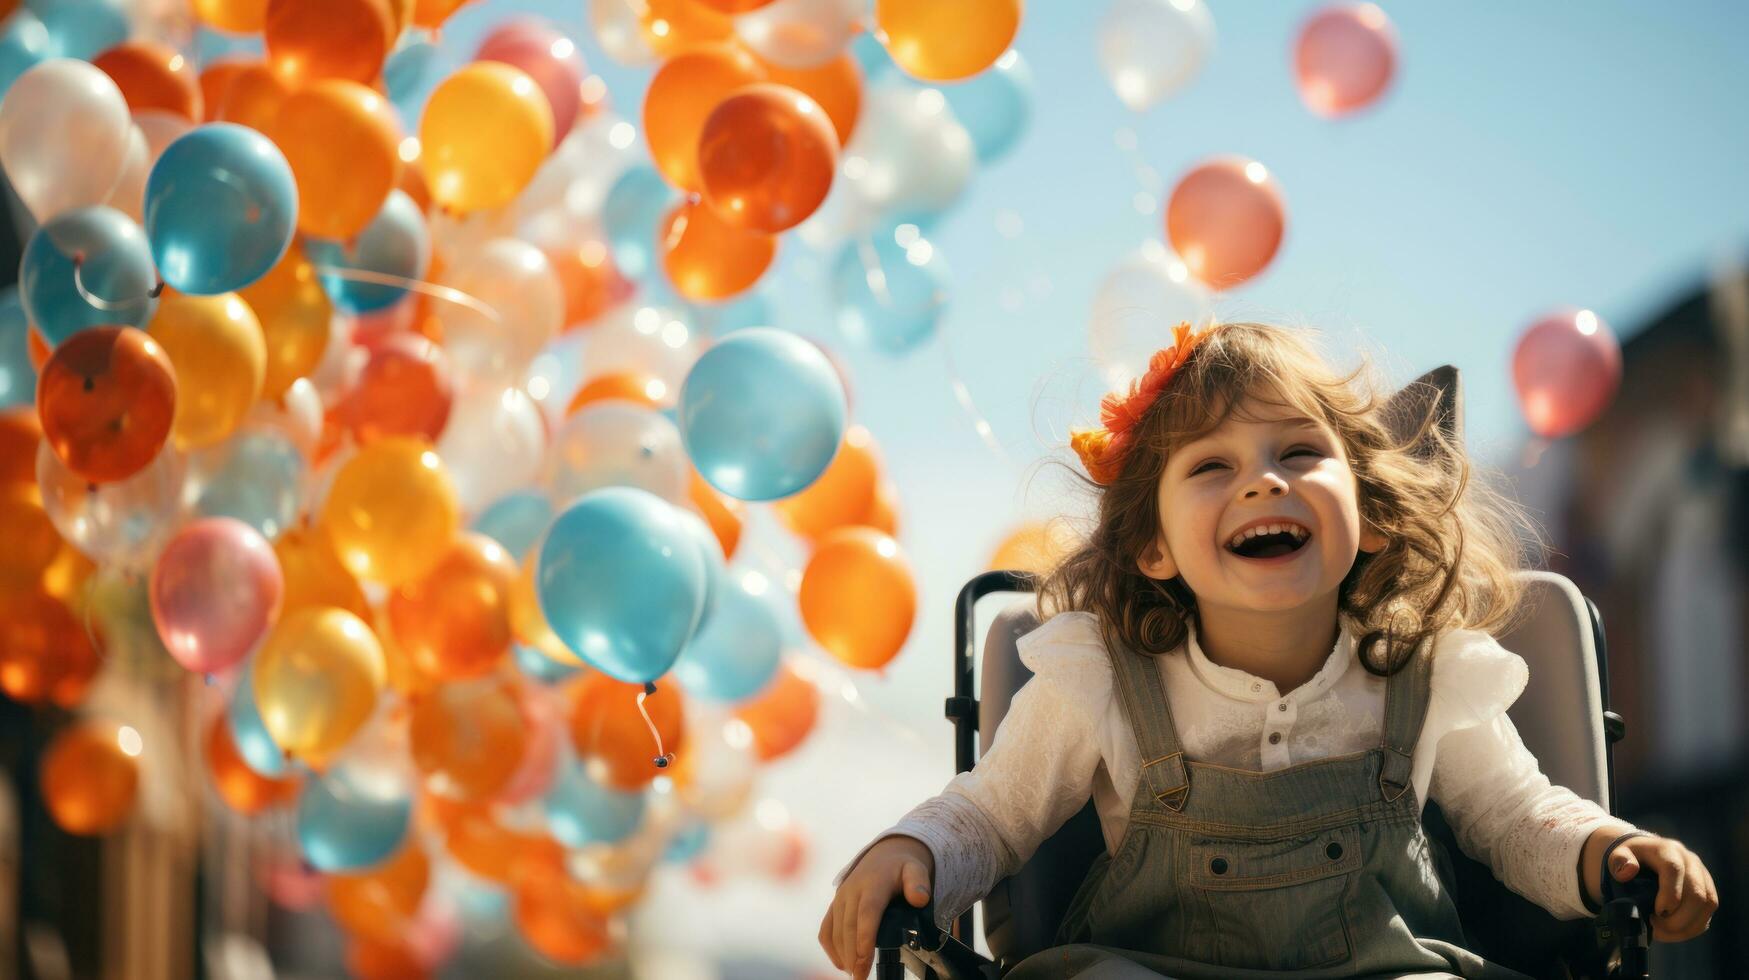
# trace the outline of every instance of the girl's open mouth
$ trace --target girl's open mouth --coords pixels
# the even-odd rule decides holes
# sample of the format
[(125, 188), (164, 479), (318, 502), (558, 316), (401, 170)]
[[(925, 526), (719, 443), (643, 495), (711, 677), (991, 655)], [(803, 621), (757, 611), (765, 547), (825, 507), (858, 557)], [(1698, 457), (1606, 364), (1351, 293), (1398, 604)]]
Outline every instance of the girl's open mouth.
[(1273, 525), (1267, 528), (1257, 529), (1257, 533), (1247, 533), (1236, 537), (1226, 545), (1227, 550), (1239, 557), (1253, 561), (1266, 561), (1286, 559), (1301, 551), (1310, 540), (1311, 534), (1305, 528), (1289, 525)]

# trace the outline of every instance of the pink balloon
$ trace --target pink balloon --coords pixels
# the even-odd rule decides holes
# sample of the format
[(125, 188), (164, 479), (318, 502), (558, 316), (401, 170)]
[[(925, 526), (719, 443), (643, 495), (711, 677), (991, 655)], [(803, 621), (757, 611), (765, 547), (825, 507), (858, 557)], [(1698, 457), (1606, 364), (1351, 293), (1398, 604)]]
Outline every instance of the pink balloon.
[(509, 21), (491, 33), (483, 42), (476, 56), (477, 60), (487, 60), (505, 63), (521, 69), (533, 78), (545, 94), (553, 113), (553, 146), (557, 145), (571, 129), (581, 106), (583, 81), (586, 71), (582, 56), (575, 43), (539, 20), (525, 18)]
[(1384, 12), (1371, 2), (1323, 8), (1303, 25), (1295, 47), (1295, 70), (1299, 91), (1305, 104), (1314, 112), (1327, 117), (1335, 117), (1361, 109), (1378, 99), (1390, 82), (1395, 70), (1397, 44), (1394, 30)]
[(1262, 271), (1275, 256), (1285, 231), (1285, 203), (1273, 178), (1261, 163), (1241, 157), (1221, 157), (1204, 162), (1185, 175), (1174, 188), (1166, 210), (1166, 232), (1171, 245), (1193, 275), (1215, 290), (1233, 287)]
[(158, 557), (149, 582), (151, 613), (160, 638), (172, 656), (187, 669), (204, 674), (214, 673), (240, 661), (263, 636), (278, 613), (284, 589), (283, 574), (271, 545), (253, 528), (233, 518), (198, 519), (177, 532)]
[(521, 763), (498, 797), (498, 802), (509, 805), (524, 803), (544, 794), (550, 788), (556, 774), (561, 740), (565, 730), (562, 713), (555, 703), (555, 694), (526, 684), (519, 692), (528, 737)]
[(1524, 415), (1534, 433), (1545, 438), (1557, 438), (1579, 431), (1596, 419), (1610, 403), (1621, 381), (1622, 365), (1620, 346), (1610, 327), (1591, 310), (1562, 309), (1536, 320), (1520, 337), (1513, 355), (1513, 379)]

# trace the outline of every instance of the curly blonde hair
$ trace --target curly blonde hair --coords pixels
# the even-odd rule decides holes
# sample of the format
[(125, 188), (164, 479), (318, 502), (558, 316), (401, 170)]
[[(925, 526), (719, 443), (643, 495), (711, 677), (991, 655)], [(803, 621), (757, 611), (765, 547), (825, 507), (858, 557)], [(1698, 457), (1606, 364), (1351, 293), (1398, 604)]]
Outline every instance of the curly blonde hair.
[(1523, 591), (1514, 574), (1542, 550), (1540, 535), (1515, 504), (1478, 480), (1456, 434), (1456, 419), (1431, 390), (1382, 396), (1370, 361), (1345, 374), (1333, 371), (1298, 329), (1238, 321), (1215, 327), (1134, 428), (1134, 443), (1117, 475), (1104, 487), (1077, 473), (1098, 500), (1092, 532), (1040, 579), (1036, 601), (1040, 620), (1063, 610), (1095, 612), (1106, 642), (1156, 656), (1180, 647), (1197, 612), (1196, 598), (1180, 577), (1161, 582), (1141, 574), (1136, 562), (1160, 530), (1158, 483), (1170, 453), (1219, 427), (1247, 398), (1327, 424), (1343, 444), (1357, 481), (1360, 518), (1388, 542), (1376, 553), (1361, 552), (1339, 587), (1338, 610), (1355, 621), (1358, 658), (1372, 674), (1393, 674), (1423, 641), (1457, 627), (1499, 632), (1513, 620)]

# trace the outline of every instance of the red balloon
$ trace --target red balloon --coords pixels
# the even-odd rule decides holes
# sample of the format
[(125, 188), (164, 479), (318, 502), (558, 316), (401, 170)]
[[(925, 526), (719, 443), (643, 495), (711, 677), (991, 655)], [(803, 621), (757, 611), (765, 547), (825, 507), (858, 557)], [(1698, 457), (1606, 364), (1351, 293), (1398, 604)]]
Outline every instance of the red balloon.
[(1620, 384), (1622, 369), (1620, 345), (1609, 326), (1591, 310), (1564, 309), (1546, 315), (1530, 326), (1518, 341), (1513, 357), (1513, 379), (1524, 415), (1532, 430), (1542, 438), (1557, 438), (1579, 431), (1595, 420), (1609, 404)]
[(697, 163), (707, 203), (730, 225), (773, 233), (792, 228), (813, 213), (827, 196), (837, 164), (838, 140), (832, 123), (818, 103), (798, 90), (783, 85), (757, 84), (742, 89), (720, 102), (705, 120), (699, 139)]
[(120, 481), (142, 470), (157, 454), (169, 436), (176, 402), (176, 382), (171, 362), (162, 347), (144, 332), (130, 327), (92, 327), (77, 332), (56, 346), (42, 372), (37, 391), (37, 406), (45, 438), (68, 468), (96, 483)]
[(586, 72), (584, 60), (575, 43), (537, 19), (517, 19), (505, 23), (489, 34), (478, 51), (476, 59), (502, 62), (525, 71), (545, 93), (553, 114), (553, 145), (557, 146), (570, 131), (578, 115), (582, 100), (582, 85)]
[(1285, 204), (1271, 174), (1260, 163), (1240, 157), (1226, 157), (1207, 161), (1187, 173), (1173, 190), (1166, 213), (1166, 231), (1171, 244), (1193, 275), (1216, 290), (1233, 287), (1262, 271), (1274, 257), (1282, 239), (1286, 221)]
[(1396, 62), (1396, 35), (1385, 13), (1371, 2), (1323, 8), (1302, 26), (1295, 48), (1295, 69), (1297, 84), (1302, 100), (1314, 113), (1334, 118), (1364, 108), (1377, 100), (1392, 80)]
[(369, 359), (341, 403), (341, 418), (359, 444), (390, 436), (414, 436), (436, 443), (446, 424), (454, 397), (449, 363), (443, 349), (424, 337), (409, 331), (393, 333), (369, 345)]

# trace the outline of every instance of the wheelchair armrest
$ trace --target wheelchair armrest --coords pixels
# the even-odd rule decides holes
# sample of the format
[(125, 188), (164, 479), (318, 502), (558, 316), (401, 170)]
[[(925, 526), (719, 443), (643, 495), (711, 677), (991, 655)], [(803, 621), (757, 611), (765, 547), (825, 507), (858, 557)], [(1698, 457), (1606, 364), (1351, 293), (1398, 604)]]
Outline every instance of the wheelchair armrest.
[(876, 936), (876, 980), (901, 980), (908, 968), (915, 976), (937, 980), (998, 980), (998, 966), (934, 925), (933, 902), (921, 909), (912, 906), (901, 897), (895, 899), (884, 912)]

